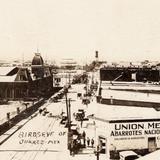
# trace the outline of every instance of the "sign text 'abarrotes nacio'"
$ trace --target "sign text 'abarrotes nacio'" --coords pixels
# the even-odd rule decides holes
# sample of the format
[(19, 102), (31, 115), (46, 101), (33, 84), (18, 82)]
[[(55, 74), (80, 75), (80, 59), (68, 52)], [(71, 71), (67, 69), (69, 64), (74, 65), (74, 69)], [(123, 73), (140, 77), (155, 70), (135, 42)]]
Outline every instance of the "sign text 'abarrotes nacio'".
[(110, 136), (113, 137), (122, 137), (131, 136), (129, 137), (134, 136), (143, 136), (156, 135), (160, 135), (160, 122), (137, 122), (133, 123), (133, 122), (131, 123), (112, 123), (111, 125), (112, 131), (111, 129)]

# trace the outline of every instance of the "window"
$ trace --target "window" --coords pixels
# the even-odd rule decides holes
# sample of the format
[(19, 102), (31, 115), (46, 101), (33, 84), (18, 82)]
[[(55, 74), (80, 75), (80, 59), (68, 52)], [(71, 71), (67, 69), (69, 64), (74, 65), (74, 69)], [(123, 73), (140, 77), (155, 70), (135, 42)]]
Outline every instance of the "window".
[(20, 80), (22, 81), (26, 81), (27, 79), (25, 75), (20, 75)]

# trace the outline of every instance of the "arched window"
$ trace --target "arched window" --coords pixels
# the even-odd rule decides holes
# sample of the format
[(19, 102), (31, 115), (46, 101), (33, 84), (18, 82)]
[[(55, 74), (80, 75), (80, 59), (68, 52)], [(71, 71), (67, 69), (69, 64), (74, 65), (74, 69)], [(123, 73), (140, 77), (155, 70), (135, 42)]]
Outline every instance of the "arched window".
[(15, 98), (20, 98), (20, 89), (16, 88), (15, 91)]

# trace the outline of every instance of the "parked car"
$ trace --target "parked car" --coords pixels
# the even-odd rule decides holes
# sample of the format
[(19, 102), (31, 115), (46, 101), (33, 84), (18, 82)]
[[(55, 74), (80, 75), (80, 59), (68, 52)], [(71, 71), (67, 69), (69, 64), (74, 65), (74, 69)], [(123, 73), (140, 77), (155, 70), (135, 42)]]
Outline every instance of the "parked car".
[(82, 100), (82, 104), (88, 105), (90, 102), (91, 101), (87, 98), (83, 98)]
[(61, 118), (60, 124), (66, 124), (67, 120), (67, 115), (62, 115), (62, 120)]
[(76, 114), (75, 120), (76, 119), (78, 121), (83, 121), (85, 116), (85, 113), (83, 109), (79, 109), (77, 113)]
[(140, 156), (136, 153), (133, 151), (123, 151), (119, 153), (120, 159), (121, 160), (135, 160), (139, 158)]

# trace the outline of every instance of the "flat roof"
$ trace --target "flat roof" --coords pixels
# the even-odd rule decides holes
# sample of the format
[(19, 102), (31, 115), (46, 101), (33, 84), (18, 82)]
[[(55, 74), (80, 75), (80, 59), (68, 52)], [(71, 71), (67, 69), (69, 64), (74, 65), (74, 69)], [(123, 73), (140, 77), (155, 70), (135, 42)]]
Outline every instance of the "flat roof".
[(0, 67), (0, 75), (6, 76), (7, 74), (15, 68), (17, 67)]
[(106, 89), (102, 89), (102, 98), (110, 99), (112, 95), (113, 100), (114, 99), (133, 101), (149, 102), (156, 103), (160, 103), (160, 94), (151, 93), (135, 92), (131, 91), (119, 90)]
[(90, 115), (92, 114), (94, 115), (93, 118), (95, 117), (97, 119), (104, 121), (115, 121), (120, 120), (118, 121), (124, 120), (128, 121), (133, 120), (142, 120), (151, 119), (149, 120), (156, 119), (160, 119), (160, 111), (157, 111), (153, 108), (140, 107), (132, 106), (125, 106), (111, 105), (101, 104), (94, 102), (90, 104), (89, 103), (86, 113), (86, 115)]
[(12, 75), (14, 76), (0, 76), (0, 82), (15, 82), (15, 79), (17, 75)]
[(120, 155), (125, 156), (137, 155), (135, 152), (130, 150), (131, 151), (124, 151), (120, 152)]
[(106, 81), (101, 83), (101, 87), (105, 89), (109, 88), (114, 89), (124, 89), (139, 90), (160, 90), (160, 85), (158, 84), (147, 83), (137, 82), (126, 82), (110, 81)]

